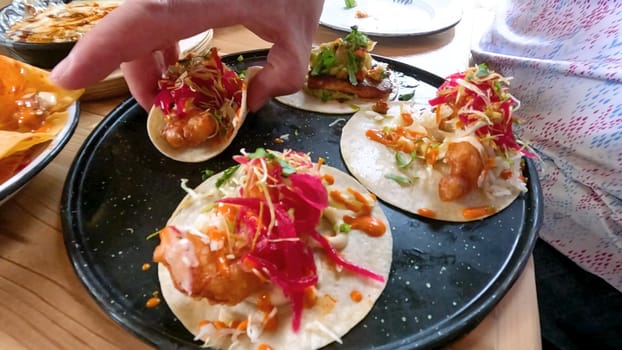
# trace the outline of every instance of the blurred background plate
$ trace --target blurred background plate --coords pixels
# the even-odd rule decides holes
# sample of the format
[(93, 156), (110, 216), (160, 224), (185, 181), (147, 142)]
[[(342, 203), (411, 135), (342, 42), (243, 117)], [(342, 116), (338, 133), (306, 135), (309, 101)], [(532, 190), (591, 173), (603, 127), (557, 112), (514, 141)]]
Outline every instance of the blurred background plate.
[(362, 33), (372, 36), (386, 36), (390, 37), (426, 35), (446, 30), (456, 25), (462, 18), (462, 3), (455, 0), (356, 0), (356, 6), (348, 9), (345, 5), (345, 0), (325, 0), (320, 22), (324, 26), (349, 33), (351, 26), (356, 25)]
[[(236, 139), (221, 155), (202, 163), (180, 163), (164, 156), (150, 143), (146, 129), (147, 114), (132, 98), (117, 107), (91, 134), (83, 145), (70, 169), (63, 191), (61, 214), (65, 246), (76, 273), (104, 312), (134, 334), (158, 349), (202, 349), (200, 345), (173, 315), (164, 301), (153, 309), (145, 304), (159, 289), (156, 266), (152, 262), (152, 255), (159, 239), (146, 239), (149, 235), (163, 227), (185, 193), (180, 186), (180, 179), (188, 178), (188, 186), (195, 187), (201, 183), (203, 170), (221, 171), (236, 163), (231, 159), (242, 147), (250, 151), (260, 147), (281, 150), (288, 148), (310, 152), (313, 159), (324, 158), (327, 164), (347, 172), (339, 150), (342, 125), (349, 116), (323, 114), (299, 110), (272, 100), (257, 112), (249, 114)], [(529, 191), (521, 195), (506, 209), (486, 219), (467, 223), (440, 222), (410, 214), (381, 202), (393, 230), (393, 261), (387, 287), (367, 317), (343, 337), (343, 345), (331, 344), (326, 349), (428, 349), (442, 346), (473, 329), (502, 298), (520, 274), (532, 252), (542, 215), (542, 199), (535, 168), (529, 160), (525, 171)], [(386, 63), (393, 72), (419, 81), (415, 94), (424, 86), (439, 86), (444, 79), (412, 66), (374, 55), (374, 59)], [(262, 50), (233, 54), (222, 60), (237, 70), (265, 63), (267, 51)], [(145, 263), (151, 264), (147, 271), (142, 268)]]
[(66, 123), (54, 139), (44, 144), (35, 146), (39, 149), (38, 153), (28, 164), (28, 165), (15, 174), (5, 182), (0, 184), (0, 205), (7, 201), (9, 198), (15, 194), (54, 159), (67, 143), (75, 131), (79, 118), (79, 105), (77, 101), (68, 107), (68, 118)]

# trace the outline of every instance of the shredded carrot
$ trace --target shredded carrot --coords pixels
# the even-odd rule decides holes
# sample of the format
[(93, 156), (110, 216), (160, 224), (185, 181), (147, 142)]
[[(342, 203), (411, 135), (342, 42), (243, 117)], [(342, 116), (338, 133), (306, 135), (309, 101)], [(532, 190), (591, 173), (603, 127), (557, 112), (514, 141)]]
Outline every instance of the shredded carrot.
[(319, 156), (317, 163), (317, 170), (319, 171), (321, 167), (324, 163), (325, 162), (324, 158), (320, 157)]
[(248, 320), (243, 320), (237, 325), (235, 326), (236, 330), (246, 330), (248, 326)]
[(224, 322), (220, 321), (214, 321), (213, 324), (216, 329), (222, 329), (227, 328), (227, 326)]
[(428, 151), (426, 153), (426, 160), (429, 165), (433, 165), (436, 163), (439, 151), (438, 148), (433, 148), (435, 149), (428, 149)]
[(505, 180), (506, 180), (512, 177), (512, 171), (509, 169), (505, 169), (500, 173), (500, 177)]
[(409, 113), (401, 113), (401, 116), (403, 123), (404, 126), (408, 126), (412, 124), (414, 120), (413, 119), (411, 114)]

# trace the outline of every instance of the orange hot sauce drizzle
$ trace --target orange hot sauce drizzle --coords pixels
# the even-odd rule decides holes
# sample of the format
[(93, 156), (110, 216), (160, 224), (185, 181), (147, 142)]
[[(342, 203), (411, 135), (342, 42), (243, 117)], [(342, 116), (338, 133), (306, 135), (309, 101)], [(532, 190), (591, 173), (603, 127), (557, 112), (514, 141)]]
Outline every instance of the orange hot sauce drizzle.
[(154, 308), (158, 306), (160, 304), (161, 300), (161, 299), (155, 296), (153, 296), (147, 300), (146, 305), (147, 308)]
[(463, 216), (467, 219), (473, 219), (490, 215), (494, 214), (497, 210), (493, 207), (489, 206), (481, 206), (479, 207), (472, 207), (463, 209)]
[(350, 299), (357, 303), (358, 303), (362, 301), (362, 294), (360, 291), (356, 290), (352, 290), (350, 294)]
[(427, 208), (420, 208), (418, 209), (417, 210), (417, 214), (421, 215), (422, 216), (430, 218), (434, 218), (436, 217), (436, 213), (432, 210)]
[(372, 208), (363, 194), (351, 188), (347, 188), (347, 191), (354, 196), (355, 201), (348, 201), (338, 190), (332, 190), (330, 193), (331, 199), (345, 206), (348, 209), (358, 214), (356, 216), (346, 215), (343, 218), (344, 222), (350, 225), (352, 229), (356, 229), (364, 232), (370, 236), (375, 237), (382, 236), (386, 231), (386, 226), (382, 221), (371, 215)]

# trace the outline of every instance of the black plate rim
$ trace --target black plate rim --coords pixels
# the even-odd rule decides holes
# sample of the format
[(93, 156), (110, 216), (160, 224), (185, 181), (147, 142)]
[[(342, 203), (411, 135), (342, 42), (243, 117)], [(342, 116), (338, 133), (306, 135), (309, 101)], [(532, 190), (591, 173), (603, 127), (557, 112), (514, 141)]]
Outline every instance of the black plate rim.
[[(122, 118), (127, 113), (137, 106), (135, 99), (131, 97), (121, 103), (93, 130), (79, 150), (72, 164), (64, 185), (61, 202), (61, 220), (65, 246), (75, 272), (89, 293), (104, 312), (113, 320), (142, 340), (159, 348), (184, 348), (185, 341), (156, 331), (143, 323), (141, 319), (126, 315), (114, 304), (109, 303), (109, 297), (99, 280), (97, 272), (91, 269), (82, 269), (86, 262), (76, 241), (80, 236), (76, 235), (79, 220), (75, 216), (78, 197), (73, 189), (79, 184), (84, 167), (90, 160), (92, 152)], [(452, 317), (452, 323), (443, 326), (443, 334), (438, 334), (436, 329), (428, 329), (405, 338), (398, 345), (390, 343), (376, 348), (381, 350), (396, 349), (403, 350), (436, 348), (447, 344), (459, 338), (477, 326), (510, 289), (528, 262), (538, 237), (537, 232), (542, 222), (543, 213), (541, 189), (534, 163), (527, 158), (526, 170), (529, 181), (529, 191), (525, 194), (534, 205), (533, 218), (529, 221), (503, 265), (502, 270), (497, 273), (479, 294)], [(372, 55), (374, 59), (401, 68), (407, 68), (416, 79), (434, 86), (440, 86), (445, 80), (436, 75), (421, 69), (384, 56)], [(223, 60), (234, 60), (241, 55), (245, 58), (266, 58), (268, 49), (258, 49), (223, 56)]]

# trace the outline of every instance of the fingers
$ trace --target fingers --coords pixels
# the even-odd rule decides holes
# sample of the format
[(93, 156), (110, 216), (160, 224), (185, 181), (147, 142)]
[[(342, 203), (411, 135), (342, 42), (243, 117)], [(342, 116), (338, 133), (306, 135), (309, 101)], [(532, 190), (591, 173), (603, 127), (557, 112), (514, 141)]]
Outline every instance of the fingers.
[[(137, 101), (145, 110), (149, 111), (154, 102), (154, 98), (158, 91), (157, 87), (157, 83), (168, 65), (174, 64), (178, 56), (177, 46), (173, 46), (161, 52), (159, 51), (147, 56), (126, 63), (122, 63), (121, 67), (125, 79), (128, 85), (130, 91)], [(158, 54), (162, 55), (161, 60), (157, 56)]]
[(230, 1), (231, 6), (223, 6), (216, 11), (209, 0), (127, 0), (119, 8), (114, 10), (105, 17), (77, 42), (70, 55), (53, 69), (51, 77), (60, 86), (71, 89), (84, 87), (101, 80), (123, 63), (139, 59), (144, 61), (153, 51), (169, 48), (180, 39), (202, 32), (211, 26), (216, 27), (234, 23), (237, 19), (235, 8), (240, 1)]
[(307, 54), (301, 59), (299, 53), (295, 50), (283, 47), (279, 44), (275, 44), (270, 50), (268, 55), (266, 64), (262, 70), (258, 72), (250, 82), (247, 102), (248, 106), (251, 111), (256, 111), (272, 97), (289, 94), (298, 90), (302, 87), (307, 67)]

